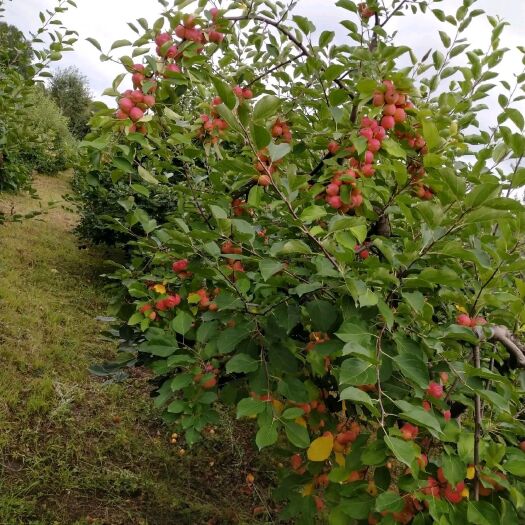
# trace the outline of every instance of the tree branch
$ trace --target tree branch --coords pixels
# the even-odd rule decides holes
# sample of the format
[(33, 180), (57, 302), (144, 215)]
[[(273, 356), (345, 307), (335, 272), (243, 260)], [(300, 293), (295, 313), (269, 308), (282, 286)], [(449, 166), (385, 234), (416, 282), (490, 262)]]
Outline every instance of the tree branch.
[[(235, 17), (226, 17), (226, 19), (233, 22), (238, 21), (248, 20), (261, 22), (274, 27), (285, 36), (300, 50), (302, 55), (313, 58), (311, 54), (304, 44), (300, 41), (285, 27), (278, 21), (275, 21), (269, 18), (258, 15), (251, 16), (247, 15), (243, 15)], [(354, 94), (350, 92), (343, 82), (337, 78), (333, 80), (340, 88), (348, 92), (350, 98), (354, 99)], [(323, 73), (326, 69), (321, 66), (320, 69)]]
[(306, 55), (302, 52), (297, 55), (292, 57), (287, 60), (280, 63), (270, 68), (266, 71), (258, 76), (253, 80), (248, 83), (247, 88), (263, 78), (271, 73), (276, 70), (286, 66), (291, 63), (294, 62), (304, 56)]
[(525, 368), (525, 344), (518, 340), (506, 326), (496, 325), (492, 327), (492, 333), (490, 338), (501, 343), (516, 359), (517, 363), (520, 368)]
[[(478, 467), (479, 469), (479, 448), (481, 436), (481, 425), (482, 421), (481, 404), (481, 399), (478, 393), (475, 396), (475, 406), (474, 421), (475, 425), (474, 440), (474, 466), (475, 470), (474, 489), (474, 497), (476, 501), (479, 501), (479, 491), (480, 485)], [(473, 352), (474, 364), (475, 368), (479, 369), (481, 367), (480, 352), (480, 346), (476, 345)]]
[(395, 14), (397, 12), (409, 1), (407, 0), (403, 0), (385, 19), (380, 25), (380, 27), (384, 27), (386, 24)]

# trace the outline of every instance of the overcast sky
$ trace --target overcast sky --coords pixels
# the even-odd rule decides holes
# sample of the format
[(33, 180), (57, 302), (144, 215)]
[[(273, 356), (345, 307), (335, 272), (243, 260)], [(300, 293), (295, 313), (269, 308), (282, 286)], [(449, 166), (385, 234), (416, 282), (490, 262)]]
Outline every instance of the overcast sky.
[[(135, 35), (126, 24), (143, 16), (153, 22), (161, 10), (157, 0), (76, 0), (78, 6), (60, 18), (69, 27), (79, 31), (80, 39), (74, 52), (65, 54), (59, 66), (75, 65), (88, 77), (93, 94), (98, 97), (103, 90), (111, 85), (111, 80), (123, 70), (116, 63), (99, 61), (99, 52), (85, 40), (88, 36), (98, 40), (106, 50), (114, 40), (125, 38), (133, 40)], [(435, 49), (441, 46), (437, 31), (442, 29), (452, 33), (454, 28), (448, 24), (439, 23), (432, 14), (425, 15), (394, 17), (389, 23), (390, 30), (399, 29), (398, 43), (410, 45), (420, 57), (431, 48)], [(488, 14), (497, 15), (509, 21), (512, 25), (504, 30), (502, 42), (510, 48), (525, 44), (525, 0), (478, 0), (474, 7), (484, 9)], [(335, 5), (335, 0), (300, 0), (296, 12), (310, 18), (320, 31), (327, 29), (336, 31), (337, 41), (343, 44), (346, 40), (346, 30), (337, 22), (354, 15)], [(6, 20), (26, 32), (36, 29), (39, 25), (38, 12), (54, 5), (55, 0), (13, 0), (6, 3)], [(484, 15), (474, 19), (466, 35), (473, 48), (487, 49), (490, 39), (490, 27)], [(516, 51), (508, 54), (500, 68), (503, 77), (512, 84), (514, 74), (522, 71), (521, 55)], [(435, 5), (446, 12), (454, 13), (460, 4), (461, 0), (444, 0)]]

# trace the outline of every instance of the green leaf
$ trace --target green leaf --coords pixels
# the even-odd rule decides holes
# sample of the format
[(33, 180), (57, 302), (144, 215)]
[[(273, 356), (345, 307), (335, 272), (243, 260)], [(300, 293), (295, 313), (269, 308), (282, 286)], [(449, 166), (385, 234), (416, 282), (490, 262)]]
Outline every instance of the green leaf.
[(169, 404), (166, 410), (170, 413), (182, 413), (186, 407), (186, 403), (184, 401), (180, 400), (175, 400)]
[(92, 44), (98, 51), (102, 52), (102, 49), (100, 43), (95, 39), (90, 37), (85, 39)]
[(112, 160), (112, 164), (119, 169), (125, 172), (126, 173), (130, 173), (134, 172), (132, 164), (126, 159), (122, 157), (114, 157)]
[(266, 403), (260, 400), (249, 397), (240, 400), (237, 405), (237, 411), (236, 415), (237, 419), (243, 417), (254, 416), (259, 414), (263, 412), (266, 406)]
[(402, 353), (393, 359), (394, 364), (407, 379), (416, 383), (420, 387), (425, 389), (429, 383), (429, 378), (428, 369), (420, 354)]
[(311, 22), (306, 18), (302, 16), (296, 15), (295, 14), (292, 18), (293, 20), (301, 30), (301, 31), (307, 35), (311, 32)]
[(127, 46), (131, 46), (132, 44), (129, 40), (121, 39), (123, 40), (118, 40), (113, 43), (111, 47), (111, 50), (117, 49), (118, 48)]
[(375, 79), (363, 78), (356, 83), (356, 88), (359, 93), (365, 97), (369, 97), (376, 91), (378, 87), (378, 83)]
[(259, 268), (264, 281), (266, 281), (271, 277), (280, 271), (284, 268), (283, 264), (277, 260), (273, 259), (263, 259), (259, 261)]
[(304, 414), (304, 410), (302, 408), (296, 407), (285, 409), (281, 416), (284, 419), (290, 419), (294, 420), (300, 417)]
[(349, 96), (347, 91), (343, 89), (334, 89), (330, 91), (328, 98), (329, 98), (329, 102), (331, 106), (338, 106), (349, 100)]
[(307, 284), (302, 284), (297, 286), (297, 287), (289, 289), (289, 293), (291, 294), (295, 294), (301, 297), (306, 294), (314, 291), (319, 289), (323, 287), (323, 283), (305, 283)]
[(387, 153), (393, 157), (400, 158), (406, 158), (406, 152), (400, 144), (394, 140), (390, 138), (385, 138), (382, 142), (381, 146)]
[[(348, 525), (348, 517), (353, 519), (362, 520), (366, 520), (368, 516), (373, 508), (375, 501), (366, 494), (364, 495), (354, 495), (350, 498), (342, 499), (338, 507), (340, 508), (347, 518), (342, 523), (342, 525)], [(346, 477), (347, 477), (347, 473), (345, 470)]]
[(256, 232), (254, 226), (248, 222), (242, 219), (231, 219), (231, 222), (233, 229), (236, 240), (237, 239), (244, 242), (252, 242), (255, 236)]
[(347, 358), (342, 362), (340, 370), (339, 381), (340, 385), (351, 385), (356, 386), (376, 383), (376, 367), (369, 362), (356, 358)]
[(252, 128), (252, 133), (254, 140), (257, 149), (262, 150), (270, 144), (271, 140), (271, 135), (269, 131), (265, 127), (258, 125), (254, 124)]
[(458, 444), (457, 448), (460, 459), (464, 462), (468, 464), (472, 463), (474, 459), (474, 434), (464, 431), (462, 431), (458, 439)]
[[(461, 199), (464, 197), (466, 189), (465, 181), (462, 177), (458, 176), (454, 170), (442, 169), (444, 170), (440, 170), (440, 175), (442, 179), (456, 198)], [(425, 155), (425, 158), (429, 155)]]
[(230, 108), (224, 103), (221, 104), (214, 107), (216, 110), (223, 119), (234, 129), (240, 130), (238, 122), (234, 114)]
[(308, 302), (305, 306), (307, 311), (311, 319), (313, 331), (330, 332), (338, 318), (338, 311), (331, 302), (320, 300), (315, 300)]
[(519, 110), (512, 108), (508, 108), (505, 112), (508, 116), (521, 131), (523, 131), (524, 125), (525, 125), (524, 118), (522, 114)]
[(284, 255), (296, 253), (303, 254), (311, 254), (311, 249), (305, 242), (300, 240), (293, 239), (288, 241), (275, 243), (272, 246), (270, 250), (271, 255), (285, 254)]
[(210, 205), (209, 207), (213, 217), (216, 219), (227, 219), (228, 215), (226, 211), (222, 208), (216, 205)]
[(443, 31), (439, 31), (439, 35), (444, 46), (447, 48), (451, 45), (451, 39), (448, 35), (448, 34)]
[(479, 184), (472, 189), (466, 196), (465, 201), (465, 205), (469, 208), (474, 208), (479, 206), (489, 199), (494, 197), (498, 195), (500, 187), (498, 183), (491, 182), (489, 183)]
[(372, 398), (365, 392), (357, 388), (351, 386), (346, 388), (340, 393), (339, 398), (341, 400), (348, 400), (358, 404), (362, 404), (366, 406), (375, 416), (378, 412), (374, 404)]
[(409, 467), (412, 468), (416, 459), (420, 453), (419, 447), (412, 441), (407, 441), (386, 435), (384, 438), (385, 443), (397, 459)]
[(422, 124), (423, 134), (429, 150), (433, 150), (437, 148), (441, 143), (441, 138), (438, 129), (436, 125), (433, 121), (427, 120), (423, 120)]
[(470, 224), (488, 222), (492, 222), (503, 217), (508, 218), (508, 213), (504, 210), (499, 210), (486, 207), (481, 207), (467, 214), (464, 218), (465, 224)]
[(521, 477), (525, 477), (525, 456), (523, 459), (519, 459), (513, 458), (512, 461), (506, 462), (504, 465), (505, 470), (509, 473), (513, 475)]
[(319, 47), (323, 48), (327, 46), (335, 37), (335, 32), (331, 31), (323, 31), (320, 36), (319, 39)]
[(228, 374), (237, 373), (247, 373), (252, 372), (258, 369), (260, 365), (260, 361), (253, 358), (247, 354), (240, 353), (233, 356), (226, 364), (226, 371)]
[(489, 525), (502, 524), (501, 518), (496, 508), (488, 502), (484, 501), (469, 501), (467, 511), (467, 520), (469, 524), (478, 525)]
[(180, 311), (177, 315), (172, 322), (172, 326), (173, 330), (178, 333), (184, 335), (189, 331), (192, 326), (194, 319), (188, 312)]
[(316, 205), (312, 205), (305, 208), (301, 213), (300, 218), (303, 222), (308, 223), (313, 222), (328, 214), (327, 210), (323, 207)]
[(276, 96), (272, 95), (266, 95), (257, 102), (254, 108), (253, 115), (254, 120), (263, 120), (276, 115), (280, 106), (281, 102)]
[(381, 494), (377, 497), (375, 507), (376, 511), (380, 512), (385, 511), (394, 512), (398, 512), (402, 511), (405, 505), (403, 498), (398, 494), (394, 492), (390, 491), (386, 491)]
[(367, 445), (364, 451), (361, 455), (361, 460), (364, 465), (375, 466), (384, 465), (389, 454), (386, 446), (383, 440), (378, 439)]
[(441, 427), (436, 417), (430, 412), (425, 411), (421, 406), (416, 406), (404, 400), (400, 400), (395, 403), (402, 411), (401, 416), (406, 419), (421, 426), (424, 426), (441, 434)]
[(420, 313), (422, 312), (425, 302), (425, 298), (421, 292), (415, 292), (409, 293), (404, 291), (402, 294), (403, 297), (415, 312)]
[[(226, 330), (222, 331), (217, 340), (217, 345), (218, 351), (222, 354), (226, 354), (232, 352), (240, 342), (249, 337), (250, 333), (246, 326), (247, 325), (241, 325), (231, 328), (227, 328)], [(216, 302), (219, 304), (219, 308), (223, 309), (217, 300), (223, 295), (222, 293), (216, 298)]]
[(271, 142), (268, 147), (268, 151), (269, 151), (272, 162), (278, 161), (285, 156), (291, 151), (291, 147), (289, 143), (284, 142), (277, 145)]
[(289, 441), (295, 446), (299, 448), (305, 448), (309, 447), (310, 443), (310, 437), (308, 431), (305, 427), (294, 422), (286, 422), (284, 423), (286, 435)]
[(138, 173), (141, 178), (145, 181), (152, 184), (159, 184), (159, 181), (152, 175), (146, 169), (139, 165), (138, 168)]
[(176, 391), (181, 389), (193, 383), (193, 379), (192, 374), (182, 373), (177, 375), (171, 380), (170, 386), (172, 391)]
[(465, 474), (467, 466), (462, 460), (455, 456), (451, 456), (443, 454), (442, 459), (442, 466), (444, 473), (445, 477), (450, 484), (454, 486), (465, 478)]
[(218, 94), (222, 101), (225, 106), (231, 110), (236, 106), (237, 99), (233, 92), (231, 87), (227, 85), (216, 75), (211, 75), (211, 79)]
[(522, 212), (525, 209), (523, 205), (518, 201), (516, 199), (504, 197), (496, 197), (485, 202), (485, 206), (495, 209), (502, 210)]
[(260, 450), (265, 447), (272, 445), (278, 440), (278, 434), (275, 423), (263, 425), (257, 432), (255, 441), (259, 449)]
[(347, 66), (342, 65), (338, 64), (335, 64), (331, 65), (327, 68), (326, 69), (323, 74), (323, 78), (329, 81), (332, 81), (338, 77), (344, 72), (347, 70)]

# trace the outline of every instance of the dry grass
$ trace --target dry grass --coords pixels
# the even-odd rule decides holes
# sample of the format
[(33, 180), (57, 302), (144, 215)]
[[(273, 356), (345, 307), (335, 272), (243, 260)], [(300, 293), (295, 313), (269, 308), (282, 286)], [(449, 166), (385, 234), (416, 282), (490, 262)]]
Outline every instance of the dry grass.
[[(194, 454), (179, 458), (177, 447), (169, 446), (169, 430), (160, 424), (148, 396), (150, 388), (142, 374), (123, 384), (106, 384), (88, 374), (87, 367), (94, 362), (112, 357), (114, 348), (99, 335), (102, 328), (94, 318), (105, 313), (106, 300), (99, 275), (105, 270), (100, 263), (108, 256), (102, 250), (79, 250), (70, 231), (76, 220), (75, 215), (59, 206), (41, 218), (0, 226), (0, 524), (83, 524), (134, 525), (252, 523), (251, 507), (260, 503), (255, 496), (246, 493), (244, 479), (253, 454), (248, 445), (241, 451), (232, 444), (243, 440), (241, 436), (233, 434), (226, 444), (217, 437), (208, 439)], [(68, 190), (68, 173), (54, 178), (36, 177), (35, 186), (43, 202), (56, 201)], [(4, 198), (0, 205), (23, 213), (38, 208), (38, 202), (26, 195)]]

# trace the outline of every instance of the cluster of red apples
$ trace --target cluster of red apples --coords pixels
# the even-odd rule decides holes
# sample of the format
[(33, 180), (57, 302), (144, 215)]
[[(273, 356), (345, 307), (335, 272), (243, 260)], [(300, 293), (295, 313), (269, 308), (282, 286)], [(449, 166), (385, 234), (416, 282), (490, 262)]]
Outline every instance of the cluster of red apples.
[[(198, 139), (203, 139), (209, 136), (212, 143), (217, 143), (223, 134), (229, 127), (228, 123), (224, 119), (220, 118), (219, 114), (215, 108), (223, 103), (221, 97), (217, 96), (212, 99), (210, 115), (204, 114), (200, 114), (200, 120), (202, 121), (202, 125), (197, 134)], [(253, 93), (251, 89), (247, 87), (244, 88), (238, 85), (232, 88), (232, 90), (240, 102), (253, 98)]]
[[(130, 127), (130, 132), (138, 131), (144, 134), (146, 133), (145, 125), (137, 126), (136, 122), (143, 118), (144, 115), (147, 110), (155, 105), (156, 101), (155, 97), (151, 94), (144, 94), (141, 89), (136, 89), (134, 90), (128, 90), (124, 91), (118, 101), (119, 108), (115, 115), (117, 119), (122, 120), (130, 119), (133, 123)], [(144, 66), (140, 64), (136, 64), (133, 66), (135, 71), (144, 71)], [(154, 92), (154, 90), (150, 90), (150, 92)]]
[(456, 320), (457, 324), (463, 326), (472, 328), (483, 325), (487, 324), (486, 318), (480, 317), (475, 317), (471, 318), (468, 314), (462, 313), (457, 316)]
[[(147, 76), (145, 66), (141, 64), (133, 64), (132, 80), (134, 91), (128, 90), (121, 95), (118, 102), (119, 108), (115, 114), (116, 118), (120, 120), (131, 120), (130, 132), (138, 131), (145, 134), (147, 130), (145, 126), (137, 127), (136, 122), (141, 120), (146, 110), (155, 106), (155, 98), (153, 94), (156, 90), (156, 81), (153, 77), (160, 76), (158, 72)], [(220, 16), (220, 10), (213, 7), (210, 11), (213, 22), (206, 30), (198, 28), (195, 16), (191, 15), (184, 15), (182, 23), (175, 28), (174, 34), (184, 42), (189, 41), (202, 44), (209, 42), (220, 44), (224, 38), (224, 34), (220, 30), (220, 25), (217, 21)], [(173, 33), (165, 32), (155, 35), (156, 52), (165, 61), (161, 72), (164, 79), (172, 74), (181, 72), (181, 68), (176, 62), (183, 58), (183, 53), (173, 40)], [(145, 95), (144, 82), (151, 84)], [(198, 51), (202, 50), (203, 46), (199, 46)]]

